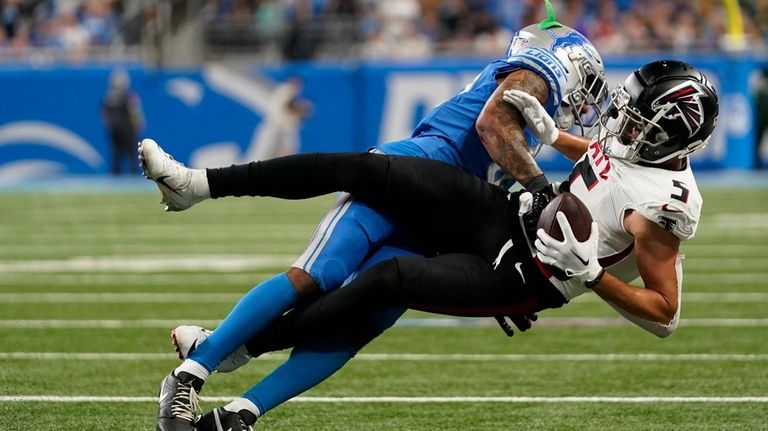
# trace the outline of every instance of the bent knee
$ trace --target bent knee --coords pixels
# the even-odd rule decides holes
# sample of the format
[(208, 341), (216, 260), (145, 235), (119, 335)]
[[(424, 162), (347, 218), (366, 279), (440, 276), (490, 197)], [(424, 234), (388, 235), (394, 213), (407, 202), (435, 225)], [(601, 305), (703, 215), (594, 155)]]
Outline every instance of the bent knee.
[(393, 258), (387, 259), (375, 265), (363, 273), (369, 278), (375, 279), (378, 285), (382, 285), (390, 289), (398, 288), (400, 284), (400, 268), (398, 258)]
[(320, 289), (318, 284), (309, 273), (299, 268), (292, 267), (285, 273), (292, 284), (299, 298), (304, 299), (313, 297), (320, 293)]

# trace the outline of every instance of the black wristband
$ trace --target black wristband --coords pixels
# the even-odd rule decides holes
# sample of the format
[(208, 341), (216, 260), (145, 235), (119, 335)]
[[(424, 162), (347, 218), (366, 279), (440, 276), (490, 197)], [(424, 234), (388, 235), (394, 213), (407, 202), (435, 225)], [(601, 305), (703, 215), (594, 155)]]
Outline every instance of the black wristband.
[(525, 189), (530, 192), (533, 193), (539, 192), (543, 190), (548, 187), (550, 183), (544, 174), (539, 175), (534, 177), (528, 181), (522, 184)]
[(591, 289), (599, 283), (605, 274), (606, 272), (604, 268), (601, 268), (600, 272), (598, 274), (593, 280), (584, 282), (584, 286), (589, 289)]

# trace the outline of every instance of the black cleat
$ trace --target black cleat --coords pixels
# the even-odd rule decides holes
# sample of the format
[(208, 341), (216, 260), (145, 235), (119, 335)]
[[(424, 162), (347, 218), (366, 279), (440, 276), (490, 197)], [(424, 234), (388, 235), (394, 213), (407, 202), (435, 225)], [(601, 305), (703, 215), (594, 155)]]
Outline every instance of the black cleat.
[(195, 425), (198, 431), (252, 431), (253, 429), (251, 425), (255, 423), (257, 418), (250, 412), (246, 410), (242, 410), (238, 413), (225, 410), (222, 406), (211, 411), (204, 413), (198, 420)]
[(157, 425), (156, 431), (194, 431), (194, 422), (198, 407), (199, 393), (205, 381), (188, 373), (181, 371), (177, 377), (172, 371), (163, 381), (160, 389)]

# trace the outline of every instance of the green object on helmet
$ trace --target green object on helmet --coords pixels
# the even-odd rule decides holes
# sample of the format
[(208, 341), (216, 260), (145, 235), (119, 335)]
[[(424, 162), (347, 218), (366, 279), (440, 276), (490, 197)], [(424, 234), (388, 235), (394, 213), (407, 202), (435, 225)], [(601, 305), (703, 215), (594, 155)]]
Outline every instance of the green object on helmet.
[(538, 25), (540, 29), (545, 30), (552, 28), (563, 27), (563, 24), (557, 21), (556, 15), (553, 7), (550, 0), (545, 0), (545, 6), (547, 10), (547, 18), (542, 21)]

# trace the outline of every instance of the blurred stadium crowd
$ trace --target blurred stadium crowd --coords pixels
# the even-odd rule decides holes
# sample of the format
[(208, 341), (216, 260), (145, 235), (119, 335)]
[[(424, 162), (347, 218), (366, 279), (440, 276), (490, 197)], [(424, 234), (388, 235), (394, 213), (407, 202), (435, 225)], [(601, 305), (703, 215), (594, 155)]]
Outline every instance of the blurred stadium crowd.
[[(227, 28), (230, 33), (247, 33), (248, 26), (265, 39), (287, 35), (282, 54), (289, 58), (308, 58), (318, 51), (312, 48), (323, 42), (323, 31), (315, 31), (303, 41), (307, 46), (302, 46), (297, 27), (325, 26), (326, 34), (345, 35), (344, 42), (358, 42), (360, 56), (378, 58), (419, 57), (437, 54), (448, 54), (492, 56), (504, 51), (514, 31), (526, 25), (540, 21), (545, 14), (542, 0), (507, 1), (503, 0), (307, 0), (280, 1), (270, 0), (217, 0), (211, 2), (210, 19), (214, 27)], [(735, 48), (727, 37), (727, 20), (724, 2), (708, 0), (562, 0), (554, 2), (560, 20), (586, 35), (605, 53), (665, 51), (691, 52)], [(764, 0), (741, 1), (740, 7), (746, 46), (753, 50), (763, 48), (768, 40), (768, 1)], [(352, 23), (346, 30), (333, 33), (333, 29)]]
[(129, 2), (110, 0), (1, 0), (0, 5), (0, 47), (6, 55), (21, 57), (33, 51), (42, 52), (48, 50), (69, 53), (76, 57), (86, 55), (92, 46), (108, 47), (117, 44), (138, 44), (138, 33), (130, 31), (130, 27), (124, 17), (124, 4)]
[[(187, 17), (199, 20), (208, 52), (260, 55), (266, 58), (306, 59), (322, 57), (419, 58), (435, 55), (494, 56), (504, 51), (514, 30), (544, 17), (543, 1), (537, 0), (139, 0), (0, 0), (0, 53), (23, 58), (34, 53), (48, 52), (76, 59), (104, 50), (113, 51), (140, 44), (153, 32), (146, 30), (164, 6), (173, 13), (182, 3)], [(732, 3), (740, 8), (741, 21), (734, 24), (743, 29), (743, 39), (736, 44), (728, 36), (728, 23), (734, 23), (733, 16), (726, 17), (727, 1), (695, 0), (561, 0), (554, 2), (561, 21), (575, 27), (590, 38), (603, 53), (647, 52), (658, 51), (691, 52), (735, 49), (764, 50), (768, 42), (768, 0), (744, 0)]]

